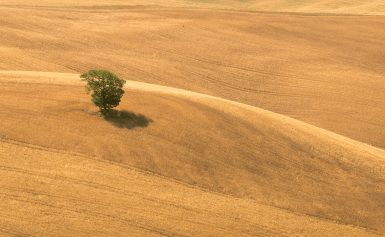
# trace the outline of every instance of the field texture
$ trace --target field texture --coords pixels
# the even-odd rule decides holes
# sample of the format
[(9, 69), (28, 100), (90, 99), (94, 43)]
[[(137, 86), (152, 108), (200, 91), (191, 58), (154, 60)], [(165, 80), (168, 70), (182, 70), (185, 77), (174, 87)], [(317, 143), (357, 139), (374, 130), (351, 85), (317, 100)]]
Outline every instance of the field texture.
[[(0, 4), (0, 234), (6, 236), (128, 236), (204, 236), (383, 236), (385, 232), (385, 63), (385, 10), (382, 1), (284, 1), (145, 1), (68, 1), (64, 3), (55, 0), (31, 1), (4, 0)], [(127, 80), (126, 93), (116, 115), (103, 118), (91, 103), (78, 74), (92, 68), (109, 69)]]

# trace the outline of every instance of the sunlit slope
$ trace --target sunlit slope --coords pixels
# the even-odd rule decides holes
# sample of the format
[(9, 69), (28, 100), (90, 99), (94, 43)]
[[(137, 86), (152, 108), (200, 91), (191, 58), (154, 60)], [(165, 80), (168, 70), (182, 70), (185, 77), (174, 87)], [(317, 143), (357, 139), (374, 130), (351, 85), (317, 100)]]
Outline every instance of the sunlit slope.
[(242, 12), (225, 12), (206, 10), (173, 10), (123, 9), (58, 9), (48, 10), (44, 8), (20, 9), (1, 8), (0, 13), (0, 70), (22, 70), (83, 72), (91, 68), (107, 68), (128, 79), (160, 84), (201, 92), (245, 103), (290, 116), (309, 123), (379, 147), (385, 148), (385, 85), (384, 81), (385, 69), (384, 59), (385, 49), (385, 18), (381, 16), (374, 17), (358, 16), (345, 17), (339, 16), (317, 16), (271, 15)]
[(116, 162), (152, 172), (168, 178), (216, 192), (243, 198), (248, 198), (263, 204), (279, 207), (292, 212), (304, 214), (373, 230), (384, 232), (385, 208), (383, 201), (385, 197), (385, 152), (381, 150), (289, 118), (253, 107), (217, 98), (185, 91), (132, 82), (127, 83), (128, 90), (120, 109), (134, 112), (133, 119), (137, 122), (107, 121), (97, 115), (82, 87), (77, 81), (78, 75), (23, 73), (2, 73), (1, 82), (0, 105), (2, 109), (0, 116), (2, 123), (0, 132), (4, 139), (50, 148)]
[(38, 2), (31, 0), (3, 0), (0, 5), (7, 6), (35, 6), (58, 7), (91, 7), (95, 8), (106, 7), (114, 8), (121, 7), (129, 8), (141, 6), (152, 7), (170, 7), (187, 8), (185, 7), (227, 9), (238, 10), (260, 11), (283, 12), (319, 13), (351, 14), (372, 15), (385, 15), (385, 3), (381, 0), (352, 0), (348, 1), (336, 0), (218, 0), (214, 1), (194, 0), (149, 0), (145, 1), (133, 0), (102, 0), (98, 1), (88, 0), (83, 0), (77, 1), (71, 0), (67, 1), (49, 0), (42, 0)]

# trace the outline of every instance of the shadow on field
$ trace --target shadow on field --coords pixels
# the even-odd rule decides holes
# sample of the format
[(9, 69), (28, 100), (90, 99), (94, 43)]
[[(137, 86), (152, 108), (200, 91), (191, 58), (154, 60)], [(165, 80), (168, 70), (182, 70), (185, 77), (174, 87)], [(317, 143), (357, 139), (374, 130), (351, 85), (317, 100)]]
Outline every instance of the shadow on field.
[(136, 114), (132, 112), (126, 111), (122, 111), (112, 110), (107, 114), (101, 115), (103, 116), (105, 120), (109, 122), (115, 126), (120, 128), (133, 129), (138, 127), (142, 127), (143, 128), (148, 126), (153, 121), (145, 116), (141, 114)]

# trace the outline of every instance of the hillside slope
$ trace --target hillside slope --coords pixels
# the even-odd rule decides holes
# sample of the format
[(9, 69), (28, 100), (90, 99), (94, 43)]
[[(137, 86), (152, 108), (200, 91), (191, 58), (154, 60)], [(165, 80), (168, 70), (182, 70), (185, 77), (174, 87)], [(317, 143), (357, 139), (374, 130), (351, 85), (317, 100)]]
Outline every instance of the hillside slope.
[(132, 236), (287, 236), (294, 234), (305, 236), (358, 236), (381, 236), (364, 229), (343, 225), (316, 218), (292, 213), (269, 206), (265, 206), (250, 200), (240, 199), (200, 190), (148, 173), (144, 173), (128, 167), (83, 156), (12, 141), (0, 139), (0, 190), (1, 194), (0, 211), (0, 236), (127, 236), (127, 232)]
[(385, 148), (385, 85), (384, 81), (385, 69), (384, 59), (385, 51), (385, 16), (330, 16), (271, 14), (210, 10), (166, 9), (149, 9), (145, 7), (127, 8), (122, 7), (94, 9), (85, 8), (66, 8), (48, 9), (43, 7), (0, 8), (0, 69), (73, 72), (81, 73), (91, 68), (106, 68), (128, 79), (177, 87), (220, 97), (248, 104), (286, 115), (369, 144)]
[[(1, 86), (0, 101), (2, 126), (0, 132), (3, 140), (41, 147), (108, 161), (149, 171), (179, 182), (241, 199), (253, 200), (264, 205), (277, 207), (291, 212), (364, 228), (371, 233), (375, 231), (384, 232), (385, 208), (383, 201), (385, 197), (385, 151), (347, 138), (287, 117), (243, 104), (192, 92), (131, 81), (127, 83), (128, 91), (119, 109), (125, 111), (125, 116), (110, 120), (105, 120), (96, 114), (76, 74), (35, 73), (31, 72), (1, 72), (0, 77)], [(6, 152), (2, 159), (12, 159), (12, 152)], [(62, 158), (53, 156), (52, 165)], [(304, 228), (301, 224), (295, 228)], [(113, 178), (116, 173), (109, 173)]]

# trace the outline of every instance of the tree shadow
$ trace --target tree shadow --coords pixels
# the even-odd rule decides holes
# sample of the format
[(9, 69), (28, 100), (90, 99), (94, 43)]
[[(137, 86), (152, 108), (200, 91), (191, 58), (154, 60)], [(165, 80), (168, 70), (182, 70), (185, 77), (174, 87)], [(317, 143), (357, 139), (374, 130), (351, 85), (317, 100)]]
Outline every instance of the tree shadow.
[(153, 122), (151, 119), (141, 114), (135, 114), (135, 113), (123, 110), (121, 111), (116, 110), (112, 110), (106, 114), (102, 114), (103, 118), (115, 126), (120, 128), (133, 129), (139, 127), (143, 128), (149, 126), (149, 124)]

